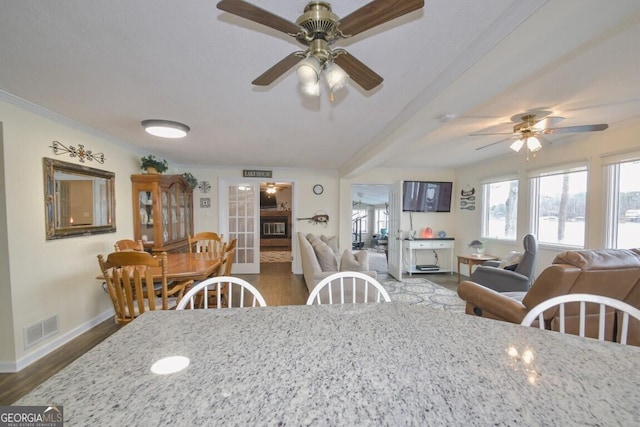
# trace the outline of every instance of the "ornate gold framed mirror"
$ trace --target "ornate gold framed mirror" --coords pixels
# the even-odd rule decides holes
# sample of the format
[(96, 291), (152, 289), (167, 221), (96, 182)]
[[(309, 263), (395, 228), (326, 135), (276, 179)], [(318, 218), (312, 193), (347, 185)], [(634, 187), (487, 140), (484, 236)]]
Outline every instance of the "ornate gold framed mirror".
[(86, 235), (115, 232), (116, 228), (115, 213), (115, 173), (85, 166), (43, 157), (45, 217), (47, 240)]

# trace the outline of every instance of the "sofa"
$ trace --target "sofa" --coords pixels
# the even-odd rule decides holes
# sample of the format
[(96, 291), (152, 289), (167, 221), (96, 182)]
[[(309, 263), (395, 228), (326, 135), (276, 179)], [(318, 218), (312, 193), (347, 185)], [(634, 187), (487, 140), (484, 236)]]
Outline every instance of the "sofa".
[[(458, 287), (458, 294), (466, 303), (467, 314), (516, 323), (520, 323), (528, 312), (539, 303), (556, 296), (572, 293), (584, 293), (608, 296), (625, 302), (640, 309), (640, 249), (603, 249), (601, 250), (588, 250), (568, 251), (558, 254), (552, 263), (537, 278), (528, 291), (500, 293), (471, 281), (462, 281)], [(620, 314), (610, 309), (607, 313), (606, 340), (618, 341), (617, 328)], [(597, 337), (597, 306), (587, 306), (587, 325), (586, 336)], [(628, 344), (640, 345), (640, 322), (630, 318)], [(567, 320), (567, 333), (577, 333), (577, 307), (568, 305), (566, 311), (567, 317), (574, 317), (574, 321)], [(557, 309), (547, 311), (544, 318), (546, 326), (553, 330), (558, 330)]]
[(301, 260), (304, 278), (307, 288), (310, 294), (313, 289), (321, 280), (338, 271), (360, 271), (374, 278), (378, 277), (376, 271), (369, 271), (368, 254), (366, 250), (354, 252), (350, 250), (345, 250), (339, 258), (337, 240), (336, 236), (328, 237), (323, 235), (305, 234), (298, 232), (298, 236)]

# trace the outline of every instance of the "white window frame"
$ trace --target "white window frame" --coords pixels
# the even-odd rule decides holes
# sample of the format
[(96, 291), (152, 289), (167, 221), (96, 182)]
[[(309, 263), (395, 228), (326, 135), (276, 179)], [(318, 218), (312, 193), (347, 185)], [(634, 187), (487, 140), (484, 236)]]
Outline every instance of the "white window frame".
[[(367, 234), (369, 233), (368, 228), (369, 230), (369, 209), (367, 208), (359, 208), (357, 209), (352, 209), (352, 218), (355, 219), (356, 217), (365, 216), (365, 218), (361, 223), (361, 228), (360, 233), (363, 234)], [(357, 216), (353, 215), (357, 213)], [(355, 232), (355, 229), (352, 231)]]
[[(497, 241), (510, 242), (514, 242), (517, 240), (518, 232), (518, 224), (520, 197), (520, 186), (519, 177), (516, 175), (507, 175), (509, 176), (493, 177), (495, 178), (486, 179), (481, 182), (482, 185), (481, 190), (482, 197), (481, 232), (481, 237), (484, 239), (489, 239)], [(512, 239), (505, 237), (498, 237), (490, 235), (488, 233), (490, 217), (490, 209), (491, 209), (488, 190), (492, 184), (507, 182), (511, 181), (516, 181), (518, 184), (518, 199), (516, 203), (515, 233)]]
[[(559, 250), (583, 249), (587, 246), (588, 214), (587, 206), (589, 205), (589, 190), (588, 186), (589, 180), (589, 170), (587, 162), (578, 162), (530, 171), (528, 176), (530, 192), (529, 196), (530, 208), (530, 222), (529, 227), (531, 231), (537, 238), (540, 247), (544, 247)], [(539, 215), (540, 209), (539, 205), (540, 191), (540, 178), (574, 173), (579, 172), (586, 172), (586, 181), (587, 185), (585, 195), (585, 217), (583, 241), (581, 245), (574, 245), (552, 242), (545, 242), (540, 240), (540, 232)]]
[(388, 232), (388, 214), (384, 214), (388, 209), (384, 207), (376, 207), (375, 210), (375, 218), (373, 234), (380, 233), (381, 228), (386, 228)]
[(622, 164), (636, 162), (640, 162), (640, 152), (632, 152), (613, 155), (604, 156), (602, 162), (604, 170), (605, 182), (605, 211), (604, 215), (605, 237), (605, 247), (614, 249), (618, 248), (619, 221), (620, 215), (619, 208), (620, 186), (620, 168)]

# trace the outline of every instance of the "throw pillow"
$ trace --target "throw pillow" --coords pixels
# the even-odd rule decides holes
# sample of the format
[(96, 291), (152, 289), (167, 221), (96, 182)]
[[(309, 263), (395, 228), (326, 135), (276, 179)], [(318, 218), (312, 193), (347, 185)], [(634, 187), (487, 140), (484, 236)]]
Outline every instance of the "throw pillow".
[(329, 271), (334, 272), (338, 271), (338, 266), (336, 257), (330, 247), (319, 239), (316, 239), (312, 244), (315, 253), (319, 263), (322, 271)]
[(334, 253), (334, 254), (338, 254), (338, 251), (337, 236), (333, 236), (329, 237), (322, 235), (321, 234), (320, 239), (330, 247)]
[(349, 250), (345, 250), (342, 255), (340, 265), (340, 271), (369, 271), (368, 255), (368, 251), (363, 251), (353, 252)]
[(512, 266), (517, 266), (521, 261), (523, 256), (523, 252), (511, 251), (508, 255), (501, 260), (499, 268), (514, 270), (516, 269)]

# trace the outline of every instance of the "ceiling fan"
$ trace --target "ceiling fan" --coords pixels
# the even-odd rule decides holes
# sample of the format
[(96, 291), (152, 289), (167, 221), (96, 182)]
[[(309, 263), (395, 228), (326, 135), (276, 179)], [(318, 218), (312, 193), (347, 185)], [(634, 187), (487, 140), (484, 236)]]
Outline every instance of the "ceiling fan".
[(298, 64), (297, 71), (298, 77), (307, 93), (319, 96), (320, 76), (322, 72), (329, 86), (332, 100), (333, 91), (341, 88), (349, 77), (366, 91), (371, 90), (382, 83), (383, 78), (345, 50), (331, 47), (338, 40), (353, 36), (423, 7), (424, 0), (374, 0), (342, 18), (333, 13), (330, 4), (324, 1), (312, 1), (307, 4), (302, 15), (293, 23), (270, 12), (242, 0), (222, 0), (217, 4), (217, 8), (241, 17), (283, 32), (293, 37), (308, 49), (291, 53), (254, 80), (252, 84), (260, 86), (268, 86), (291, 68)]
[(470, 136), (491, 135), (510, 135), (510, 136), (495, 142), (476, 148), (477, 151), (512, 139), (516, 139), (510, 146), (511, 149), (517, 152), (525, 146), (528, 152), (535, 152), (542, 148), (538, 136), (551, 134), (602, 131), (608, 129), (608, 124), (598, 124), (563, 127), (554, 127), (565, 118), (557, 116), (550, 116), (551, 111), (539, 111), (519, 114), (512, 117), (511, 121), (516, 123), (513, 127), (513, 132), (481, 133), (476, 133), (470, 134)]

